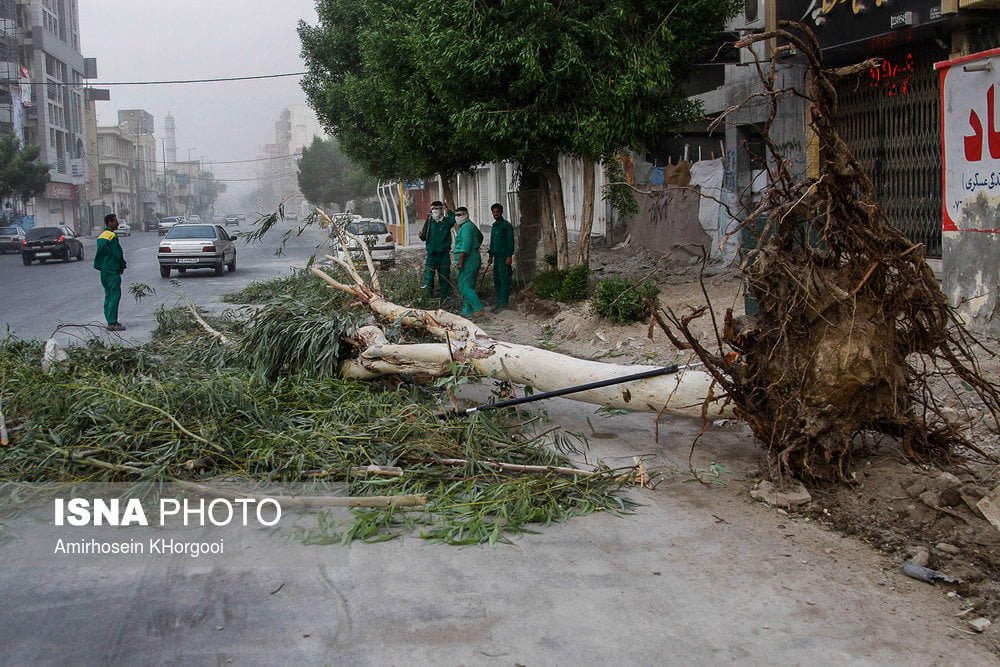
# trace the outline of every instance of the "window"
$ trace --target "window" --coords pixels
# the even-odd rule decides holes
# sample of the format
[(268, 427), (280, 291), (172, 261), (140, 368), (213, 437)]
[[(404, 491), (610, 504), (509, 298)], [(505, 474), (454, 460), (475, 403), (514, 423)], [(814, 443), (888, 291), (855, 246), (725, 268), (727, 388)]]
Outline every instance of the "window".
[(167, 239), (216, 239), (216, 231), (214, 227), (209, 225), (181, 225), (172, 228), (165, 237)]

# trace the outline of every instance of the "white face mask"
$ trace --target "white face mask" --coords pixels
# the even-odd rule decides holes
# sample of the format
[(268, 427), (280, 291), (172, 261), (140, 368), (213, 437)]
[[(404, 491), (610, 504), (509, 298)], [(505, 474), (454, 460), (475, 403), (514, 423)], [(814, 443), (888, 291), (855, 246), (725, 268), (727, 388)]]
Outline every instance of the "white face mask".
[(438, 208), (432, 208), (431, 213), (432, 217), (436, 220), (440, 220), (444, 217), (444, 213), (442, 209)]
[(464, 214), (460, 214), (456, 216), (456, 221), (461, 224), (468, 220), (468, 215)]

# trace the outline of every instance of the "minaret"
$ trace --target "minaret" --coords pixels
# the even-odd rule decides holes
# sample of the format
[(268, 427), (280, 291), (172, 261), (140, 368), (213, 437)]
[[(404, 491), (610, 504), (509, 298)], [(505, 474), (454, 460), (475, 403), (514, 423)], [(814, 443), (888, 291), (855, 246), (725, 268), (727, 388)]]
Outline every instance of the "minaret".
[(165, 159), (170, 169), (174, 169), (177, 161), (176, 150), (175, 124), (173, 116), (168, 112), (165, 118), (164, 124), (165, 132)]

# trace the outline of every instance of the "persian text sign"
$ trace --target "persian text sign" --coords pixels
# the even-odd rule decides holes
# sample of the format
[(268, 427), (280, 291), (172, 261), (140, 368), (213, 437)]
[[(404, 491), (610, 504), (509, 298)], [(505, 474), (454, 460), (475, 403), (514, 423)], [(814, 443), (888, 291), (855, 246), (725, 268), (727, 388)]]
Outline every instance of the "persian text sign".
[(1000, 75), (1000, 48), (936, 64), (940, 81), (942, 132), (942, 230), (947, 231), (983, 231), (996, 232), (1000, 226), (989, 216), (981, 213), (1000, 205)]

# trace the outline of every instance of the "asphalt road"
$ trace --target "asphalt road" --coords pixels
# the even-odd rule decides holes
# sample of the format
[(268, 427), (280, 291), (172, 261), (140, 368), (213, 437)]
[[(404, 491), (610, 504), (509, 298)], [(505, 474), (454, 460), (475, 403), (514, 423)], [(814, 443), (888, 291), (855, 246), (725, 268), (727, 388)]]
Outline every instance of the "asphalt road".
[[(249, 245), (243, 240), (237, 241), (237, 271), (217, 278), (211, 270), (192, 270), (183, 275), (173, 273), (170, 279), (160, 278), (156, 255), (160, 237), (154, 232), (135, 232), (121, 241), (129, 268), (123, 276), (123, 293), (119, 319), (128, 329), (117, 336), (134, 343), (147, 342), (155, 326), (154, 312), (161, 304), (174, 305), (186, 299), (212, 312), (218, 312), (228, 307), (220, 298), (226, 293), (238, 290), (251, 282), (264, 280), (288, 273), (292, 267), (303, 267), (312, 253), (324, 254), (328, 248), (326, 232), (310, 227), (297, 236), (297, 223), (282, 222), (270, 231), (262, 243)], [(93, 332), (109, 337), (113, 335), (103, 330), (103, 293), (98, 273), (92, 266), (96, 240), (84, 238), (86, 260), (58, 261), (24, 266), (18, 254), (0, 255), (0, 332), (9, 331), (21, 339), (49, 339), (60, 325), (92, 325), (87, 329), (73, 327), (60, 330), (56, 337), (66, 344), (77, 341)], [(155, 289), (155, 295), (136, 302), (129, 292), (129, 284), (143, 283)], [(290, 234), (280, 256), (275, 254), (282, 246), (282, 236), (290, 229)], [(244, 222), (240, 228), (245, 231), (252, 227)]]

